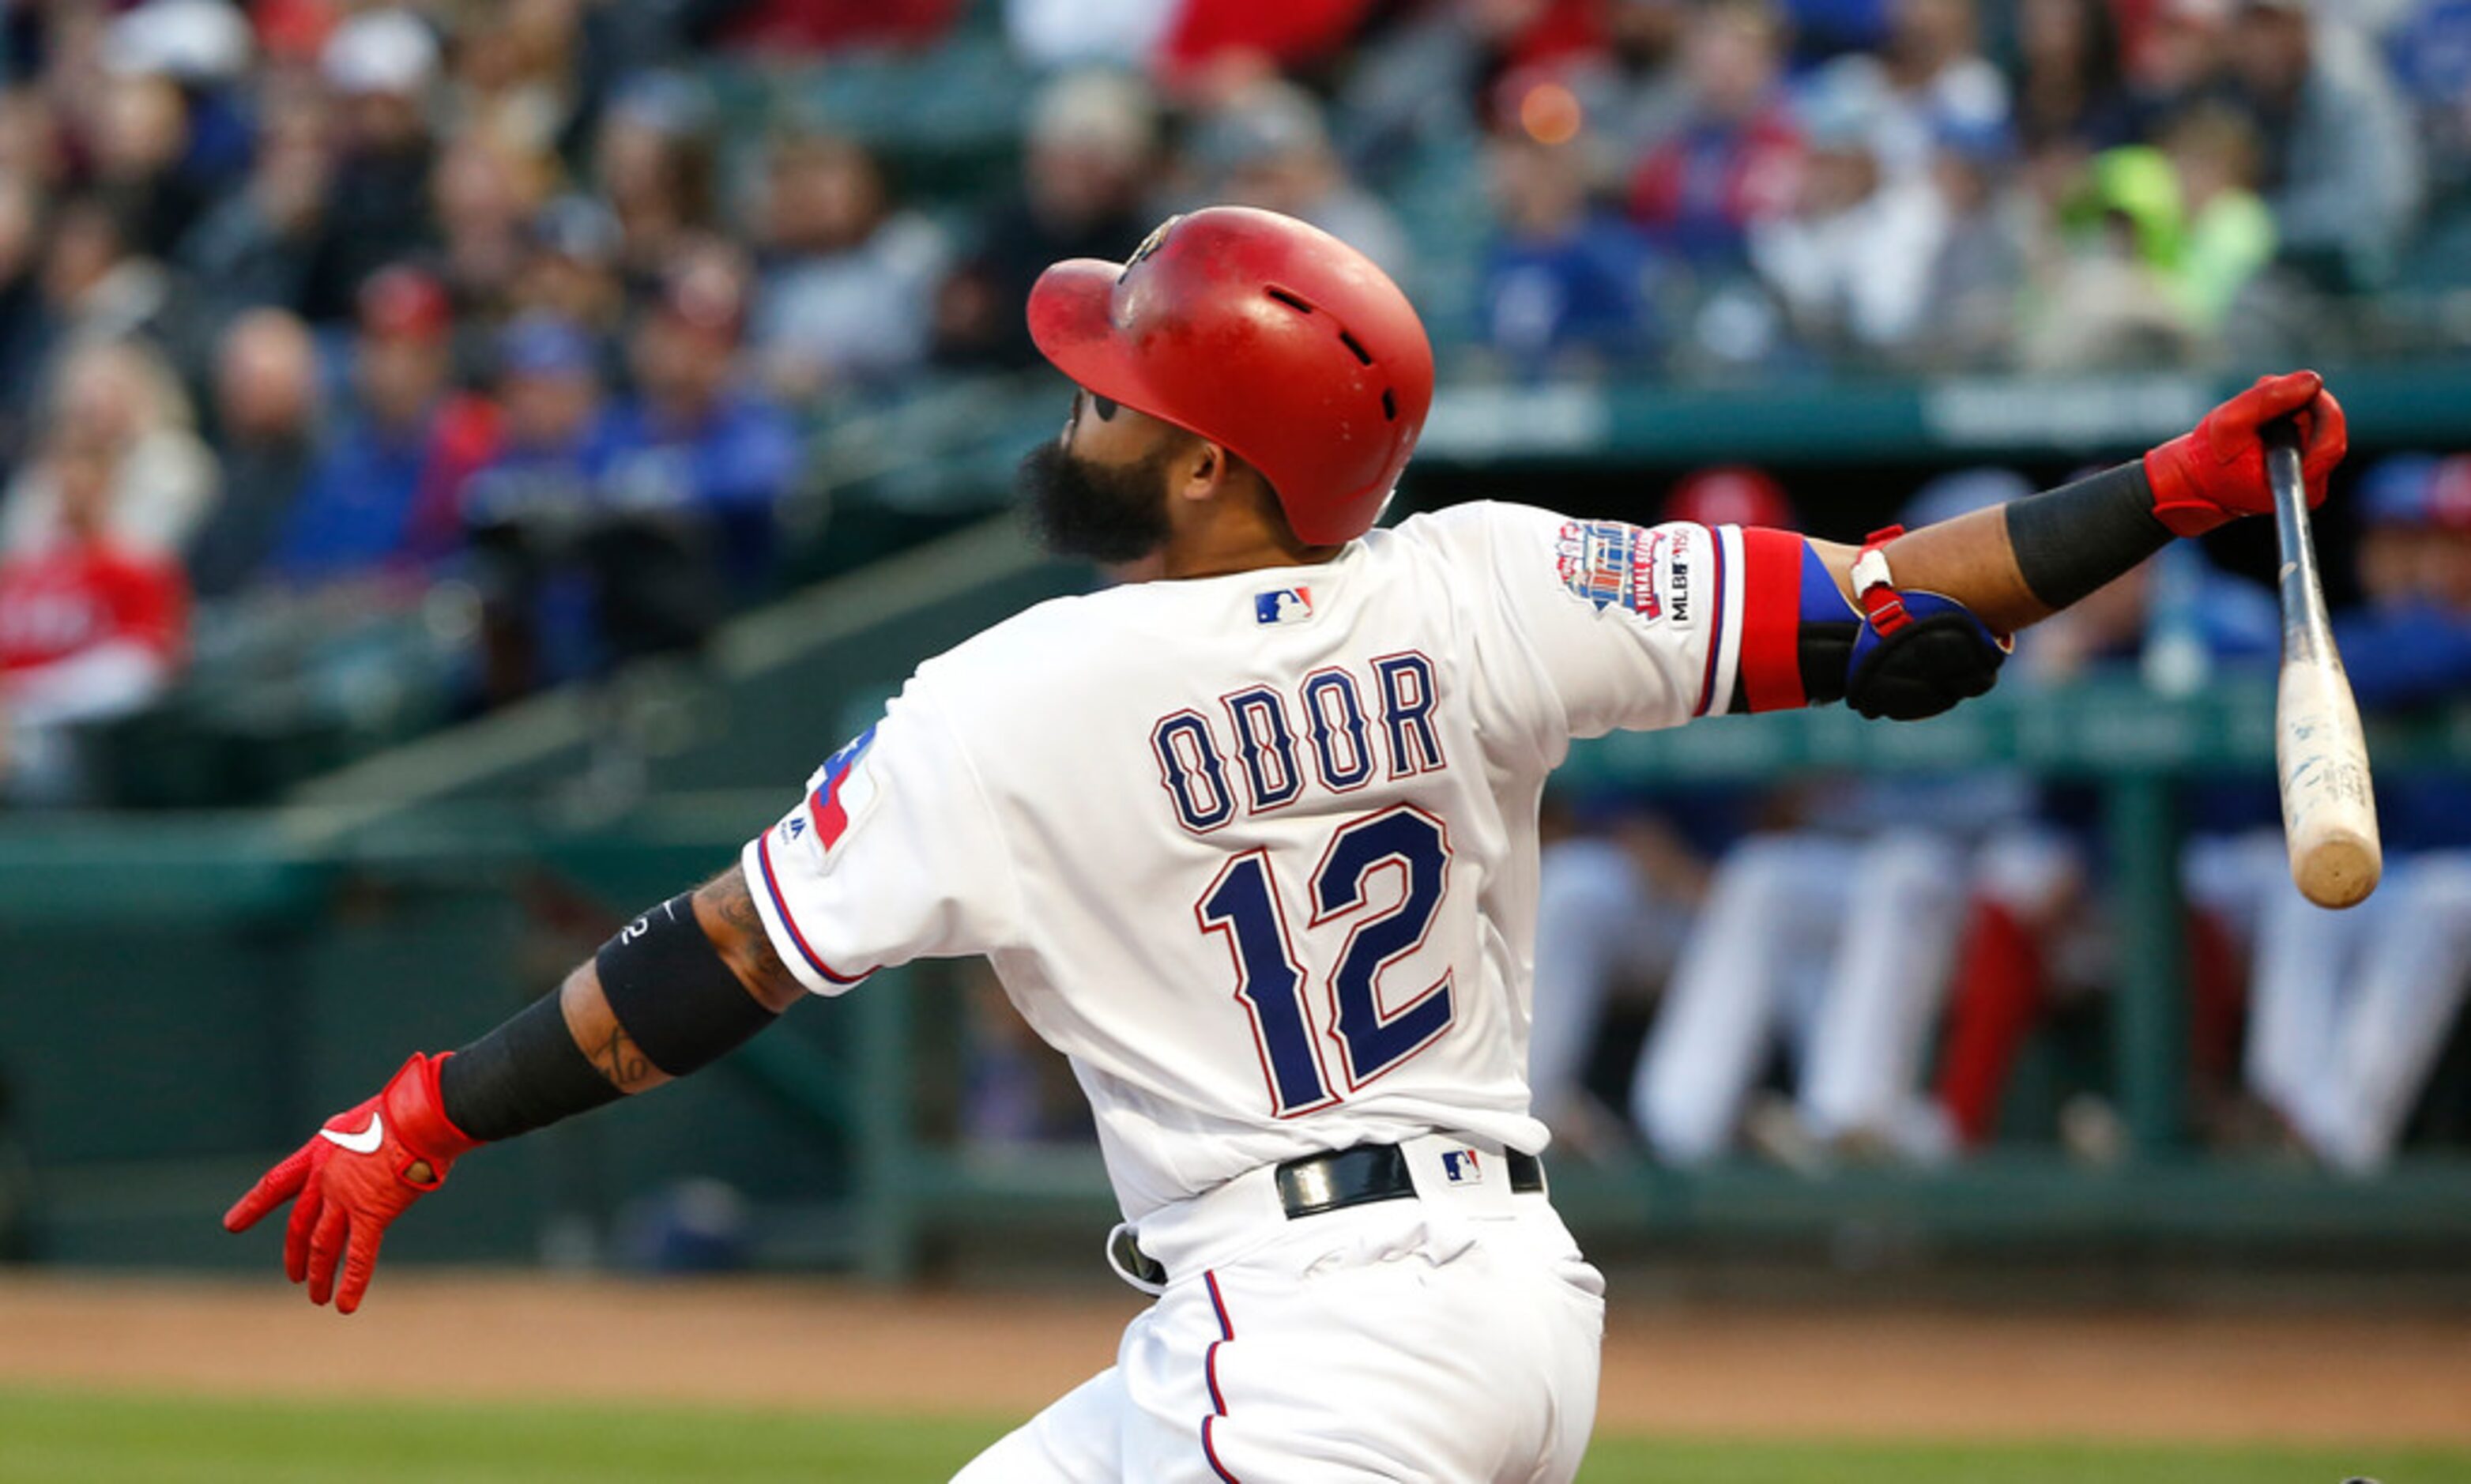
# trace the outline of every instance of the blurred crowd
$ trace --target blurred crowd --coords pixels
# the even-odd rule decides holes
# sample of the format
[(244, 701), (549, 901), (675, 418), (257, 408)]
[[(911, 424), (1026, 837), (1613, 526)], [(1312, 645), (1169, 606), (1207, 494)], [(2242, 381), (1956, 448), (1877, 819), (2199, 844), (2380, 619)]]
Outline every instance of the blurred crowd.
[(2471, 13), (2453, 4), (2349, 5), (2294, 0), (1713, 0), (1699, 6), (1628, 4), (1603, 51), (1522, 62), (1497, 85), (1494, 182), (1501, 231), (1485, 271), (1486, 338), (1511, 369), (1531, 374), (1644, 356), (1708, 371), (1848, 364), (1937, 370), (2075, 371), (2267, 357), (2343, 315), (2344, 296), (2435, 275), (2459, 284), (2465, 268), (2425, 230), (2460, 207), (2471, 87), (2457, 64)]
[[(816, 509), (806, 436), (823, 415), (1036, 364), (1019, 311), (1031, 279), (1056, 258), (1125, 255), (1165, 213), (1217, 200), (1283, 209), (1355, 244), (1410, 286), (1455, 376), (1774, 375), (1813, 366), (2045, 370), (2226, 362), (2294, 342), (2377, 350), (2377, 328), (2433, 261), (2459, 285), (2471, 254), (2445, 249), (2471, 177), (2471, 3), (2439, 0), (12, 0), (0, 5), (0, 798), (73, 800), (85, 789), (63, 735), (162, 695), (190, 656), (313, 670), (315, 651), (391, 623), (441, 655), (450, 713), (467, 714), (698, 642), (725, 613), (769, 591)], [(975, 46), (1001, 53), (1006, 141), (999, 169), (904, 186), (905, 118), (835, 125), (799, 100), (851, 59), (906, 59), (917, 118), (961, 106), (932, 69)], [(723, 106), (729, 79), (765, 79), (754, 113)]]

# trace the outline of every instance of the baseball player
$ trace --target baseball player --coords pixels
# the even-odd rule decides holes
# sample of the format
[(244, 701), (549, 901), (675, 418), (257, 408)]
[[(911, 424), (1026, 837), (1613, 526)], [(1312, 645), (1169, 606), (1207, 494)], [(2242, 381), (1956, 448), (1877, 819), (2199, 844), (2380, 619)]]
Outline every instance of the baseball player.
[(1119, 1271), (1159, 1297), (1125, 1331), (1117, 1361), (965, 1469), (965, 1481), (1569, 1480), (1594, 1415), (1603, 1287), (1549, 1204), (1524, 1075), (1540, 789), (1573, 737), (1840, 697), (1874, 716), (1927, 715), (1992, 684), (2005, 634), (2090, 590), (2171, 539), (2269, 506), (2258, 422), (2298, 412), (2314, 488), (2344, 449), (2342, 414), (2311, 371), (2266, 379), (2138, 464), (1856, 551), (1773, 530), (1580, 521), (1527, 506), (1475, 504), (1374, 530), (1425, 419), (1434, 376), (1426, 336), (1406, 298), (1369, 260), (1311, 226), (1257, 209), (1212, 207), (1167, 221), (1123, 264), (1073, 259), (1046, 271), (1027, 306), (1039, 349), (1079, 387), (1061, 435), (1024, 461), (1024, 483), (1056, 549), (1156, 577), (1038, 606), (924, 664), (879, 721), (830, 756), (796, 804), (719, 878), (645, 912), (537, 1004), (453, 1054), (414, 1054), (374, 1097), (333, 1118), (226, 1214), (237, 1231), (295, 1197), (284, 1256), (314, 1302), (360, 1305), (387, 1226), (473, 1149), (694, 1072), (761, 1030), (801, 995), (843, 993), (878, 969), (926, 955), (987, 955), (1025, 1022), (1069, 1056), (1091, 1101), (1123, 1219), (1109, 1247)]

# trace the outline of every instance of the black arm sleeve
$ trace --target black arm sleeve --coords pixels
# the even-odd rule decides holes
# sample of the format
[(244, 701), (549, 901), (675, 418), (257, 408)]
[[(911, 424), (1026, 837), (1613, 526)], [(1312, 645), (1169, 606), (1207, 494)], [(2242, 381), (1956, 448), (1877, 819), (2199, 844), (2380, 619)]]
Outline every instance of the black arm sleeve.
[(568, 1027), (554, 991), (447, 1059), (439, 1071), (440, 1099), (448, 1119), (470, 1137), (489, 1141), (510, 1138), (615, 1100), (624, 1095), (586, 1058)]
[(2174, 534), (2153, 512), (2153, 496), (2141, 460), (2132, 460), (2059, 487), (2010, 503), (2005, 507), (2007, 527), (2018, 570), (2036, 600), (2053, 610), (2066, 608), (2136, 566), (2174, 539)]
[[(594, 966), (602, 994), (620, 1027), (653, 1067), (674, 1077), (695, 1072), (772, 1024), (776, 1017), (743, 988), (697, 923), (688, 892), (637, 918), (600, 949)], [(554, 992), (448, 1059), (440, 1071), (440, 1097), (449, 1119), (474, 1139), (506, 1139), (605, 1104), (624, 1095), (576, 1044)]]

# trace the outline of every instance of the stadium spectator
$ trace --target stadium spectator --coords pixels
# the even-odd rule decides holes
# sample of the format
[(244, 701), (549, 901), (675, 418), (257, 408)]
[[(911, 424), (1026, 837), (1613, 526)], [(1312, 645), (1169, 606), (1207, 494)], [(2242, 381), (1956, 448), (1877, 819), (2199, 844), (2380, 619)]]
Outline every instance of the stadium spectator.
[[(1592, 129), (1630, 159), (1637, 159), (1678, 128), (1690, 103), (1685, 44), (1697, 10), (1683, 0), (1623, 0), (1609, 14), (1610, 47), (1607, 59), (1617, 89), (1611, 97), (1588, 104)], [(1778, 8), (1767, 12), (1781, 44), (1789, 25)]]
[(114, 534), (126, 524), (112, 505), (132, 451), (87, 425), (65, 419), (52, 426), (35, 474), (57, 499), (58, 526), (45, 540), (0, 560), (0, 798), (18, 804), (60, 805), (80, 801), (84, 789), (73, 728), (134, 712), (157, 696), (178, 670), (187, 640), (186, 590), (177, 563), (162, 553), (131, 550)]
[(977, 224), (976, 252), (939, 291), (936, 315), (937, 358), (955, 365), (1024, 367), (1038, 363), (1027, 335), (1024, 312), (1030, 285), (1048, 263), (1080, 255), (1123, 260), (1154, 224), (1146, 193), (1158, 147), (1154, 100), (1141, 82), (1113, 72), (1088, 71), (1062, 76), (1044, 86), (1029, 110), (1022, 188), (993, 208)]
[(244, 183), (208, 211), (179, 247), (176, 259), (217, 320), (253, 307), (277, 307), (296, 311), (308, 306), (326, 224), (328, 194), (335, 174), (336, 149), (330, 133), (333, 111), (318, 89), (299, 85), (270, 85), (263, 100), (255, 155)]
[(1590, 375), (1641, 359), (1652, 347), (1644, 285), (1647, 264), (1643, 243), (1625, 222), (1594, 209), (1587, 188), (1584, 140), (1546, 144), (1515, 128), (1498, 132), (1489, 148), (1488, 173), (1497, 230), (1485, 259), (1479, 296), (1480, 342), (1517, 378), (1533, 380), (1551, 375)]
[(773, 142), (761, 215), (765, 259), (755, 314), (754, 343), (766, 379), (776, 394), (790, 402), (855, 386), (882, 387), (922, 365), (930, 348), (934, 293), (947, 266), (947, 248), (939, 231), (923, 217), (894, 208), (880, 163), (856, 140), (815, 133), (785, 135)]
[(160, 76), (171, 80), (192, 94), (206, 95), (244, 80), (252, 59), (253, 41), (247, 17), (226, 0), (149, 0), (116, 13), (103, 38), (101, 59), (107, 71), (119, 76)]
[(134, 249), (126, 225), (109, 202), (99, 195), (82, 194), (59, 201), (52, 214), (52, 231), (41, 277), (47, 317), (55, 341), (62, 344), (115, 341), (140, 335), (161, 340), (174, 308), (171, 283), (161, 265)]
[(461, 135), (511, 159), (541, 160), (555, 155), (575, 119), (581, 94), (574, 65), (583, 38), (580, 5), (575, 0), (513, 0), (492, 10), (468, 12), (457, 40), (449, 95), (451, 114), (460, 122)]
[(0, 92), (0, 168), (52, 196), (66, 188), (72, 164), (60, 122), (44, 93), (33, 87), (12, 87)]
[(1332, 147), (1317, 99), (1292, 82), (1269, 78), (1234, 94), (1199, 120), (1187, 152), (1201, 169), (1206, 201), (1257, 206), (1304, 219), (1358, 249), (1395, 277), (1407, 277), (1411, 268), (1409, 246), (1394, 216), (1380, 200), (1352, 181)]
[(2208, 335), (2219, 332), (2236, 300), (2273, 258), (2276, 239), (2273, 216), (2256, 193), (2259, 142), (2247, 121), (2236, 111), (2218, 106), (2195, 109), (2173, 126), (2162, 144), (2179, 184), (2184, 228), (2170, 279), (2175, 296), (2196, 329)]
[(1947, 227), (1929, 273), (1918, 349), (1919, 361), (1938, 368), (1982, 369), (2003, 364), (2012, 350), (2020, 299), (2035, 241), (2031, 204), (2012, 184), (2013, 140), (1999, 127), (1952, 123), (1941, 129), (1932, 177)]
[(592, 156), (599, 189), (619, 229), (619, 268), (630, 305), (640, 306), (656, 297), (681, 249), (717, 223), (715, 147), (708, 100), (694, 81), (679, 73), (651, 73), (628, 80), (600, 120)]
[(1891, 0), (1889, 35), (1878, 54), (1857, 53), (1828, 63), (1815, 82), (1825, 92), (1871, 99), (1867, 124), (1876, 167), (1890, 182), (1899, 184), (1927, 173), (1936, 133), (1944, 122), (1997, 126), (2009, 122), (2011, 106), (2006, 78), (1980, 52), (1975, 0)]
[(1694, 263), (1725, 269), (1744, 264), (1750, 225), (1790, 210), (1800, 184), (1802, 140), (1779, 88), (1783, 40), (1777, 19), (1762, 0), (1717, 0), (1693, 13), (1683, 45), (1683, 70), (1689, 109), (1674, 133), (1641, 159), (1629, 184), (1630, 212), (1655, 244)]
[(713, 241), (683, 253), (656, 304), (635, 330), (629, 350), (636, 392), (608, 416), (603, 499), (614, 508), (666, 517), (690, 530), (710, 530), (719, 540), (721, 569), (732, 581), (750, 588), (767, 577), (774, 553), (777, 506), (791, 490), (799, 466), (799, 446), (789, 419), (778, 406), (741, 376), (738, 354), (746, 307), (746, 275), (733, 249)]
[(2141, 25), (2130, 29), (2124, 40), (2122, 104), (2126, 125), (2121, 140), (2080, 142), (2083, 149), (2151, 139), (2170, 121), (2195, 106), (2224, 95), (2228, 89), (2231, 0), (2160, 0)]
[(198, 598), (208, 601), (236, 594), (260, 575), (290, 522), (320, 453), (320, 403), (317, 351), (307, 327), (287, 310), (265, 308), (244, 312), (225, 329), (216, 355), (214, 381), (217, 445), (222, 459), (223, 499), (189, 552), (188, 570)]
[[(99, 341), (71, 347), (58, 364), (46, 414), (46, 436), (67, 429), (79, 450), (91, 450), (114, 482), (106, 503), (87, 514), (108, 521), (111, 546), (131, 555), (177, 560), (214, 507), (219, 494), (214, 455), (197, 436), (189, 400), (160, 357), (137, 342)], [(35, 554), (57, 545), (66, 530), (66, 492), (57, 483), (55, 461), (38, 461), (20, 470), (0, 511), (0, 550), (12, 554)]]
[(184, 168), (191, 144), (187, 105), (178, 87), (166, 77), (140, 75), (109, 79), (91, 142), (96, 188), (129, 227), (131, 247), (152, 258), (166, 259), (203, 211), (212, 182), (190, 176)]
[(0, 170), (0, 470), (12, 466), (25, 444), (29, 415), (37, 389), (50, 337), (50, 323), (38, 277), (44, 224), (42, 199), (22, 177)]
[[(436, 270), (456, 313), (459, 333), (484, 342), (508, 315), (531, 249), (529, 226), (540, 204), (547, 165), (476, 134), (467, 134), (447, 147), (438, 161), (433, 188), (442, 242)], [(476, 353), (461, 358), (467, 365), (480, 359)]]
[(624, 239), (614, 217), (598, 199), (571, 194), (550, 201), (535, 214), (530, 225), (530, 251), (515, 295), (519, 313), (543, 314), (571, 322), (594, 337), (609, 365), (616, 365), (616, 340), (628, 308), (620, 268)]
[(461, 512), (474, 554), (473, 572), (484, 602), (481, 684), (484, 703), (501, 705), (548, 684), (597, 672), (601, 666), (596, 598), (585, 562), (594, 526), (604, 510), (602, 478), (608, 461), (599, 356), (590, 335), (575, 323), (544, 313), (516, 319), (500, 338), (498, 356), (503, 440), (496, 456), (467, 483)]
[(2306, 0), (2241, 0), (2230, 53), (2238, 99), (2252, 116), (2266, 144), (2263, 177), (2283, 254), (2336, 288), (2371, 287), (2388, 276), (2419, 207), (2424, 184), (2419, 146), (2398, 90), (2383, 61), (2354, 30), (2313, 15)]
[(2098, 150), (2129, 141), (2131, 126), (2125, 96), (2116, 23), (2107, 0), (2022, 0), (2016, 10), (2016, 66), (2010, 79), (2014, 102), (2012, 127), (2029, 151), (2061, 143)]
[(380, 8), (357, 12), (335, 28), (322, 52), (321, 74), (339, 101), (341, 150), (325, 203), (325, 223), (301, 312), (317, 322), (342, 320), (354, 314), (362, 286), (388, 265), (432, 244), (436, 236), (430, 179), (437, 151), (427, 109), (439, 63), (438, 43), (427, 25), (406, 10)]
[(2201, 343), (2191, 314), (2179, 299), (2177, 274), (2186, 228), (2178, 182), (2168, 158), (2153, 146), (2133, 145), (2104, 152), (2086, 162), (2059, 207), (2059, 231), (2035, 264), (2034, 302), (2020, 323), (2017, 361), (2027, 370), (2049, 373), (2183, 364), (2196, 358)]
[(584, 507), (596, 502), (601, 441), (602, 386), (594, 343), (581, 326), (550, 314), (533, 314), (515, 320), (500, 337), (497, 357), (503, 437), (492, 459), (469, 480), (459, 514), (468, 528), (577, 520)]
[(2448, 197), (2458, 208), (2466, 187), (2471, 187), (2471, 0), (2426, 0), (2415, 6), (2387, 40), (2385, 50), (2414, 116), (2413, 130), (2426, 146), (2432, 198)]
[(1928, 276), (1947, 229), (1944, 210), (1927, 174), (1897, 174), (1884, 167), (1876, 143), (1889, 130), (1881, 123), (1883, 103), (1872, 82), (1862, 72), (1834, 69), (1802, 102), (1802, 124), (1808, 152), (1791, 212), (1751, 224), (1750, 260), (1786, 310), (1792, 329), (1801, 343), (1823, 351), (1877, 353), (1900, 348), (1919, 332), (1930, 287)]
[[(115, 14), (102, 40), (100, 61), (112, 80), (150, 80), (172, 89), (171, 101), (176, 103), (182, 146), (169, 171), (180, 191), (202, 204), (245, 175), (252, 145), (252, 106), (246, 90), (259, 80), (250, 71), (254, 49), (247, 20), (229, 0), (150, 0)], [(167, 240), (154, 245), (158, 255), (172, 246)]]
[(449, 386), (451, 309), (437, 281), (412, 268), (395, 267), (370, 277), (361, 293), (360, 328), (354, 350), (353, 400), (302, 491), (273, 553), (271, 574), (298, 588), (390, 572), (422, 573), (453, 551), (459, 539), (459, 503), (464, 481), (495, 451), (495, 411), (480, 400), (452, 391)]

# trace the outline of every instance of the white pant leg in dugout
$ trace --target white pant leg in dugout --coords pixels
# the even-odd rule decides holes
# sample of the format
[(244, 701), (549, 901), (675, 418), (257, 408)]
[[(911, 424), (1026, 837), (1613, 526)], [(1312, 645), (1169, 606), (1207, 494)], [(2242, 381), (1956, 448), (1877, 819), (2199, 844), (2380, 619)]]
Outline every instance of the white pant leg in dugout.
[(1810, 1038), (1799, 1094), (1803, 1121), (1813, 1135), (1831, 1141), (1861, 1132), (1901, 1148), (1918, 1102), (1922, 1062), (1944, 994), (1964, 906), (1958, 850), (1950, 841), (1921, 831), (1894, 831), (1860, 846), (1848, 868), (1853, 879), (1835, 961)]
[(2471, 985), (2471, 853), (2441, 851), (2399, 860), (2378, 896), (2385, 899), (2381, 913), (2369, 929), (2342, 1011), (2326, 1090), (2328, 1106), (2318, 1118), (2328, 1144), (2318, 1152), (2344, 1168), (2365, 1173), (2389, 1162)]
[(2265, 893), (2253, 953), (2246, 1074), (2250, 1089), (2313, 1147), (2322, 1147), (2330, 1138), (2325, 1125), (2327, 1098), (2349, 973), (2361, 936), (2386, 909), (2378, 897), (2350, 911), (2328, 910), (2307, 902), (2289, 879), (2287, 864)]
[(1390, 1201), (1296, 1220), (1265, 1241), (1216, 1265), (1180, 1278), (1126, 1330), (1116, 1364), (991, 1448), (957, 1476), (956, 1484), (1264, 1484), (1415, 1480), (1438, 1484), (1564, 1484), (1576, 1475), (1594, 1419), (1603, 1316), (1602, 1284), (1544, 1199), (1520, 1196), (1516, 1215), (1470, 1218), (1416, 1200)]
[(1552, 1124), (1578, 1099), (1588, 1055), (1596, 1041), (1609, 993), (1625, 979), (1645, 978), (1668, 968), (1686, 921), (1686, 907), (1659, 898), (1632, 854), (1615, 840), (1582, 836), (1546, 846), (1541, 855), (1530, 1048), (1530, 1082), (1535, 1111)]
[(1634, 1076), (1632, 1116), (1659, 1158), (1678, 1164), (1703, 1163), (1725, 1153), (1777, 1025), (1784, 975), (1792, 964), (1832, 952), (1851, 883), (1848, 869), (1855, 847), (1841, 837), (1774, 834), (1744, 840), (1722, 860), (1711, 882), (1708, 899), (1680, 960)]

